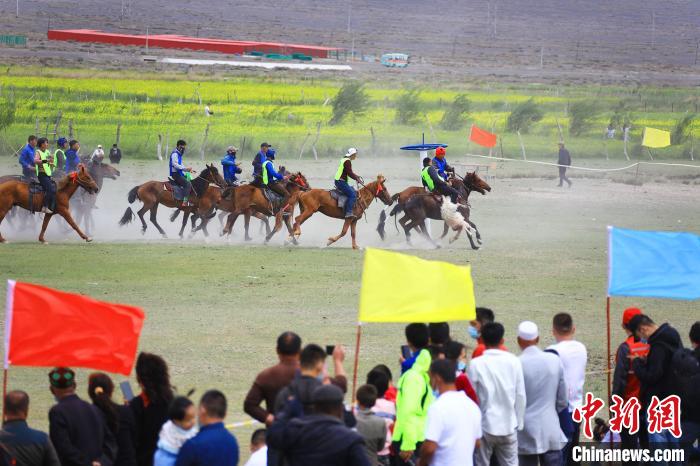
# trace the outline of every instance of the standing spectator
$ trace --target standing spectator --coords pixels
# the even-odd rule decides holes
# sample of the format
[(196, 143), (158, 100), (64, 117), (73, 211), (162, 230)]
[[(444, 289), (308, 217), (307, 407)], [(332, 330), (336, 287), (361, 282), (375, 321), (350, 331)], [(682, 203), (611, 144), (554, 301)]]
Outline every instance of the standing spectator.
[(256, 429), (251, 436), (251, 446), (250, 444), (251, 455), (249, 459), (245, 464), (245, 466), (267, 466), (267, 453), (268, 449), (266, 443), (266, 429)]
[(210, 103), (207, 103), (204, 108), (205, 116), (208, 117), (212, 116), (214, 114), (211, 110), (210, 107)]
[[(262, 371), (258, 374), (245, 399), (243, 408), (245, 413), (268, 426), (273, 422), (275, 401), (280, 390), (291, 383), (298, 368), (302, 342), (300, 337), (295, 333), (288, 331), (281, 334), (277, 339), (276, 350), (279, 362), (275, 365)], [(265, 408), (260, 406), (264, 400)]]
[(572, 186), (572, 182), (566, 175), (567, 168), (571, 165), (571, 157), (569, 151), (565, 147), (564, 143), (560, 141), (559, 146), (558, 160), (559, 170), (559, 182), (558, 187), (562, 187), (565, 180), (569, 188)]
[(269, 430), (267, 438), (269, 447), (281, 451), (289, 466), (334, 466), (339, 465), (370, 466), (362, 437), (357, 433), (349, 429), (342, 421), (344, 415), (343, 392), (335, 385), (322, 385), (316, 387), (312, 395), (313, 413), (298, 417), (301, 413), (299, 403), (287, 403)]
[[(476, 307), (476, 319), (471, 321), (468, 331), (471, 338), (477, 341), (477, 345), (472, 353), (472, 360), (482, 355), (486, 348), (481, 338), (480, 333), (482, 327), (487, 324), (495, 321), (495, 314), (491, 309), (483, 307)], [(503, 344), (497, 348), (507, 352), (507, 349)]]
[(178, 455), (184, 443), (196, 435), (197, 431), (196, 421), (197, 415), (194, 405), (187, 397), (181, 396), (175, 397), (168, 410), (168, 420), (161, 429), (154, 459), (154, 466), (174, 466), (176, 462)]
[(37, 137), (33, 135), (29, 135), (26, 146), (21, 151), (18, 159), (19, 163), (22, 167), (22, 175), (27, 179), (36, 177), (35, 166), (35, 151), (37, 143)]
[(92, 154), (89, 161), (93, 164), (99, 164), (103, 162), (105, 154), (103, 148), (101, 144), (99, 144)]
[[(616, 362), (614, 372), (612, 388), (612, 394), (619, 396), (626, 402), (630, 399), (634, 398), (639, 399), (640, 395), (640, 382), (634, 372), (629, 355), (637, 353), (644, 357), (648, 354), (649, 344), (642, 342), (634, 337), (628, 327), (630, 321), (634, 316), (642, 314), (641, 310), (637, 308), (628, 308), (623, 312), (622, 325), (623, 329), (627, 335), (626, 340), (620, 344), (616, 353)], [(646, 431), (645, 426), (640, 426), (639, 432), (635, 434), (630, 434), (628, 429), (623, 427), (620, 433), (623, 448), (638, 448), (640, 443), (640, 434)], [(640, 417), (640, 422), (644, 420)]]
[(132, 412), (127, 405), (117, 404), (112, 401), (112, 396), (114, 389), (114, 384), (108, 375), (103, 373), (94, 373), (89, 376), (88, 387), (88, 394), (94, 404), (102, 413), (105, 418), (107, 427), (115, 437), (117, 446), (117, 455), (112, 466), (136, 466), (135, 445), (135, 423)]
[(398, 465), (406, 465), (413, 461), (417, 460), (417, 454), (425, 437), (425, 426), (428, 409), (434, 398), (432, 392), (428, 373), (431, 361), (429, 350), (424, 349), (428, 342), (428, 328), (425, 324), (413, 323), (406, 327), (405, 332), (409, 348), (414, 356), (414, 361), (410, 369), (405, 372), (400, 378), (397, 386), (398, 392), (396, 403), (397, 414), (393, 436), (393, 450), (399, 454)]
[(585, 380), (585, 373), (587, 362), (587, 349), (581, 342), (574, 340), (575, 328), (572, 317), (569, 313), (558, 313), (553, 318), (552, 333), (557, 343), (549, 346), (546, 350), (558, 355), (562, 364), (568, 393), (568, 409), (559, 413), (561, 427), (567, 438), (567, 443), (562, 453), (565, 461), (569, 464), (575, 464), (571, 458), (572, 448), (578, 445), (580, 433), (580, 424), (573, 422), (571, 416), (575, 409), (581, 406), (583, 401), (583, 388)]
[(551, 422), (558, 417), (558, 413), (568, 406), (567, 389), (562, 366), (557, 356), (538, 349), (539, 334), (537, 325), (529, 320), (519, 324), (517, 341), (522, 351), (520, 358), (522, 367), (527, 401), (524, 420), (524, 429), (518, 432), (518, 443), (519, 465), (524, 466), (559, 466), (562, 462), (562, 448), (566, 443), (566, 438), (558, 423)]
[(474, 452), (482, 437), (481, 416), (478, 406), (455, 386), (455, 366), (450, 360), (436, 360), (430, 365), (430, 376), (432, 385), (439, 392), (439, 396), (429, 409), (425, 437), (425, 441), (422, 446), (418, 466), (469, 466), (473, 464)]
[(77, 171), (78, 166), (80, 162), (80, 157), (78, 153), (80, 148), (80, 143), (76, 140), (71, 140), (69, 143), (69, 148), (65, 154), (65, 166), (64, 173), (69, 174)]
[(691, 327), (689, 335), (691, 343), (693, 349), (675, 355), (673, 364), (677, 371), (680, 379), (682, 411), (682, 433), (681, 441), (686, 451), (686, 461), (698, 461), (700, 457), (700, 449), (692, 445), (700, 440), (700, 392), (698, 388), (700, 384), (700, 321), (696, 321)]
[(387, 427), (383, 419), (376, 415), (372, 410), (375, 405), (377, 398), (377, 389), (372, 385), (367, 384), (360, 387), (357, 391), (356, 395), (358, 406), (356, 414), (357, 424), (357, 430), (363, 438), (365, 442), (365, 446), (371, 466), (379, 466), (378, 456), (378, 452), (384, 450), (387, 432)]
[(104, 417), (98, 408), (80, 399), (76, 394), (75, 374), (70, 368), (59, 367), (52, 370), (49, 374), (50, 390), (58, 402), (49, 410), (49, 429), (51, 439), (62, 466), (82, 466), (111, 465), (116, 457), (116, 442), (113, 435), (106, 425)]
[(226, 416), (227, 408), (227, 402), (224, 394), (217, 390), (209, 390), (201, 397), (198, 413), (200, 429), (196, 436), (184, 443), (177, 458), (176, 466), (237, 466), (239, 459), (239, 449), (236, 439), (225, 427), (223, 422)]
[(463, 344), (455, 341), (451, 341), (447, 344), (446, 351), (446, 359), (452, 362), (456, 369), (456, 378), (455, 383), (457, 390), (463, 391), (468, 397), (478, 405), (478, 398), (474, 389), (466, 373), (467, 368), (466, 355), (466, 346)]
[(242, 169), (240, 167), (240, 162), (236, 162), (237, 148), (233, 146), (229, 146), (225, 155), (221, 161), (223, 169), (223, 173), (225, 181), (229, 186), (233, 186), (237, 185), (238, 180), (236, 175), (242, 173)]
[[(635, 353), (629, 355), (634, 372), (641, 382), (641, 401), (644, 412), (648, 408), (652, 397), (655, 396), (662, 400), (671, 395), (679, 395), (679, 381), (672, 367), (672, 362), (675, 351), (682, 347), (681, 338), (677, 331), (667, 323), (660, 325), (655, 324), (647, 315), (641, 314), (633, 317), (628, 324), (629, 330), (638, 338), (643, 341), (647, 341), (649, 345), (649, 351), (646, 359)], [(658, 443), (665, 443), (665, 448), (678, 444), (678, 440), (667, 429), (660, 433), (648, 433), (649, 444)]]
[(629, 142), (629, 134), (631, 127), (629, 123), (624, 123), (622, 129), (623, 136), (623, 141), (627, 142), (628, 140)]
[(119, 164), (121, 160), (122, 156), (122, 154), (121, 150), (115, 142), (110, 150), (109, 155), (109, 157), (110, 163), (115, 164)]
[(381, 466), (389, 466), (390, 462), (390, 450), (392, 438), (393, 427), (396, 417), (395, 393), (393, 399), (388, 399), (386, 395), (390, 392), (391, 380), (391, 372), (386, 366), (380, 365), (372, 369), (367, 376), (367, 384), (374, 386), (377, 391), (378, 397), (372, 410), (377, 416), (384, 420), (386, 427), (386, 434), (384, 448), (378, 452), (378, 461)]
[(136, 377), (142, 391), (140, 395), (131, 400), (129, 405), (133, 413), (136, 425), (136, 457), (138, 466), (152, 466), (159, 435), (161, 428), (168, 418), (168, 410), (173, 398), (173, 391), (171, 387), (167, 363), (159, 356), (154, 354), (142, 352), (138, 356), (136, 364)]
[(3, 413), (4, 421), (2, 431), (0, 431), (0, 443), (18, 465), (27, 466), (61, 466), (57, 454), (49, 437), (46, 433), (30, 428), (27, 423), (29, 407), (29, 395), (23, 391), (11, 391), (5, 396)]
[(447, 344), (451, 339), (450, 334), (450, 328), (448, 322), (442, 322), (438, 323), (428, 323), (429, 330), (430, 340), (429, 344), (434, 347), (445, 348)]
[(614, 139), (615, 137), (615, 130), (616, 132), (614, 125), (611, 123), (610, 123), (607, 128), (606, 135), (607, 139)]
[(518, 431), (523, 430), (526, 399), (522, 366), (519, 359), (506, 351), (500, 350), (499, 346), (503, 344), (504, 328), (500, 323), (488, 323), (481, 328), (481, 337), (486, 347), (482, 356), (472, 361), (469, 368), (469, 376), (475, 387), (481, 408), (483, 437), (476, 456), (476, 463), (481, 466), (489, 466), (493, 454), (497, 458), (499, 466), (518, 465)]
[(409, 358), (401, 361), (401, 369), (403, 374), (411, 368), (422, 350), (428, 348), (430, 341), (430, 333), (427, 325), (419, 323), (414, 323), (408, 325), (405, 329), (405, 334), (411, 355)]

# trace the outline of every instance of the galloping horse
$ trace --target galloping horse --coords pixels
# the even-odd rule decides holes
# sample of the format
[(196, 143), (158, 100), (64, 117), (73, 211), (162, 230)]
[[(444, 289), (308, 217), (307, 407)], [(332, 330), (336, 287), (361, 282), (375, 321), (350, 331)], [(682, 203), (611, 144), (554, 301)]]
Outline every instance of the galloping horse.
[[(72, 217), (69, 208), (69, 200), (75, 193), (79, 186), (91, 193), (96, 193), (99, 189), (95, 182), (90, 176), (84, 165), (79, 165), (78, 171), (67, 176), (60, 180), (57, 185), (55, 214), (61, 215), (83, 240), (89, 242), (93, 240), (83, 233)], [(30, 205), (29, 184), (17, 179), (5, 181), (0, 184), (0, 224), (8, 211), (15, 205), (31, 211), (41, 210), (44, 194), (39, 192), (33, 196), (32, 205)], [(46, 244), (44, 237), (48, 224), (54, 214), (45, 214), (39, 239), (42, 243)], [(0, 244), (6, 241), (0, 233)]]
[[(479, 192), (483, 195), (491, 191), (491, 187), (475, 172), (467, 172), (460, 182), (459, 177), (451, 179), (452, 187), (458, 190), (463, 199), (463, 203), (467, 203), (469, 194), (473, 191)], [(392, 196), (392, 203), (397, 202), (389, 215), (395, 217), (395, 222), (398, 215), (404, 208), (409, 199), (415, 195), (421, 195), (423, 196), (427, 194), (425, 188), (417, 186), (413, 186), (405, 189), (399, 193)], [(382, 239), (385, 239), (386, 207), (380, 215), (380, 219), (377, 227), (377, 231)], [(445, 237), (449, 230), (448, 226), (445, 224), (441, 238)], [(435, 220), (440, 220), (438, 207), (438, 216)], [(402, 222), (402, 227), (405, 223), (406, 222)], [(433, 219), (434, 217), (428, 217)]]
[[(77, 194), (72, 202), (78, 225), (83, 223), (87, 234), (89, 235), (91, 230), (96, 225), (92, 215), (92, 211), (95, 207), (97, 198), (97, 194), (92, 194), (85, 192)], [(89, 172), (100, 190), (102, 189), (103, 183), (105, 178), (115, 180), (120, 176), (120, 171), (111, 165), (100, 163), (87, 168)]]
[[(320, 212), (329, 217), (344, 219), (344, 210), (338, 206), (337, 200), (332, 197), (329, 191), (321, 189), (313, 189), (309, 191), (297, 194), (297, 198), (294, 202), (298, 201), (301, 213), (295, 220), (294, 227), (294, 235), (298, 237), (301, 233), (300, 226), (316, 212)], [(392, 198), (385, 186), (386, 178), (379, 174), (376, 180), (368, 184), (359, 190), (357, 202), (354, 211), (356, 218), (345, 218), (343, 227), (339, 235), (328, 238), (327, 245), (331, 245), (345, 235), (350, 227), (353, 249), (359, 249), (356, 240), (356, 225), (357, 221), (375, 198), (379, 198), (386, 206), (391, 204)]]
[[(293, 235), (290, 219), (295, 207), (295, 195), (303, 191), (308, 191), (310, 188), (306, 178), (300, 171), (290, 175), (284, 183), (287, 190), (291, 195), (285, 212), (280, 211), (283, 206), (278, 207), (272, 206), (262, 189), (252, 184), (248, 184), (227, 188), (224, 193), (223, 198), (218, 205), (218, 209), (230, 212), (221, 236), (230, 234), (236, 219), (243, 213), (245, 217), (245, 240), (250, 242), (249, 229), (250, 215), (261, 214), (266, 217), (275, 216), (276, 220), (274, 228), (270, 231), (268, 229), (265, 241), (267, 243), (275, 233), (280, 230), (283, 220), (287, 228), (291, 239), (296, 245), (296, 239)], [(283, 215), (288, 211), (289, 215)]]
[[(156, 181), (150, 181), (132, 188), (128, 194), (128, 200), (131, 205), (137, 198), (143, 203), (142, 208), (137, 212), (142, 224), (142, 233), (146, 232), (147, 226), (143, 215), (150, 210), (150, 221), (164, 238), (168, 237), (157, 221), (157, 213), (158, 205), (162, 203), (165, 207), (180, 209), (185, 212), (179, 236), (182, 237), (189, 213), (196, 212), (204, 221), (208, 221), (218, 199), (215, 199), (220, 192), (217, 188), (210, 189), (210, 182), (222, 187), (226, 184), (214, 164), (207, 166), (192, 182), (192, 188), (196, 196), (190, 200), (195, 206), (182, 206), (181, 202), (175, 199), (172, 191), (167, 189), (168, 182)], [(128, 206), (119, 223), (121, 227), (133, 221), (134, 214), (132, 208)]]

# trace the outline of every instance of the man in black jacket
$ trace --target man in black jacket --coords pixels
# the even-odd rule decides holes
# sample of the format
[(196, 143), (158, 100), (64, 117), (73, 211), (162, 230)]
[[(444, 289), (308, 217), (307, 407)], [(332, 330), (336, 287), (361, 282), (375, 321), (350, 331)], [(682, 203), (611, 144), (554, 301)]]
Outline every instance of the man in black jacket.
[(76, 394), (75, 374), (71, 369), (60, 367), (52, 370), (49, 374), (50, 390), (58, 402), (49, 412), (49, 428), (50, 436), (62, 465), (67, 466), (111, 466), (116, 456), (116, 442), (113, 435), (106, 425), (104, 417), (97, 407), (80, 399)]
[(558, 187), (562, 187), (565, 180), (568, 184), (569, 188), (571, 187), (572, 183), (566, 175), (567, 168), (571, 165), (571, 157), (569, 151), (565, 147), (564, 143), (560, 141), (559, 146), (558, 158), (559, 172), (559, 182)]
[(30, 466), (61, 466), (54, 448), (47, 434), (29, 427), (27, 421), (29, 406), (29, 397), (26, 392), (17, 390), (7, 393), (4, 402), (4, 421), (3, 428), (0, 434), (0, 442), (17, 465)]
[[(678, 379), (672, 368), (672, 361), (675, 351), (682, 347), (679, 333), (667, 323), (658, 326), (647, 315), (642, 314), (634, 316), (629, 322), (628, 329), (639, 339), (649, 343), (649, 351), (646, 358), (641, 357), (638, 353), (630, 354), (633, 369), (641, 384), (641, 402), (644, 411), (649, 407), (652, 397), (656, 396), (661, 401), (671, 395), (679, 395), (679, 386)], [(649, 433), (649, 443), (660, 443), (675, 444), (679, 441), (667, 430), (660, 433)]]
[(342, 390), (332, 385), (323, 385), (314, 390), (312, 399), (314, 408), (313, 414), (300, 417), (300, 404), (289, 402), (269, 429), (267, 439), (269, 446), (281, 451), (290, 466), (370, 466), (369, 458), (366, 452), (363, 438), (356, 432), (345, 426), (342, 420), (344, 411)]

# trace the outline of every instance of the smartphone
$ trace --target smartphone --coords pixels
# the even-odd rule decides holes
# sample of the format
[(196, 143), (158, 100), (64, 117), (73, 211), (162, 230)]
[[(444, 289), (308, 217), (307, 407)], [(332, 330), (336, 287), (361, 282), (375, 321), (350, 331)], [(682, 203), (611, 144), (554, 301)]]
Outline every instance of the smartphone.
[(327, 355), (332, 356), (335, 349), (335, 345), (326, 345), (326, 351)]
[(124, 399), (128, 402), (130, 402), (134, 397), (133, 391), (129, 382), (130, 381), (124, 381), (120, 383), (120, 388), (122, 392)]
[(402, 345), (401, 347), (401, 351), (402, 357), (406, 360), (412, 357), (410, 349), (408, 345)]

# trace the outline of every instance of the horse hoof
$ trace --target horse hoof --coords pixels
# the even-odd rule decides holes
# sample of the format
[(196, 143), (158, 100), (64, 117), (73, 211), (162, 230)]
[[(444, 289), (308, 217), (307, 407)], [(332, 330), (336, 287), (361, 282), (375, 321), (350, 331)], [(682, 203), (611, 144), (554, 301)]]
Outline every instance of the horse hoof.
[(357, 245), (353, 245), (352, 248), (353, 250), (357, 250), (362, 249)]
[(146, 229), (142, 229), (141, 231), (142, 235), (145, 235), (146, 231)]

